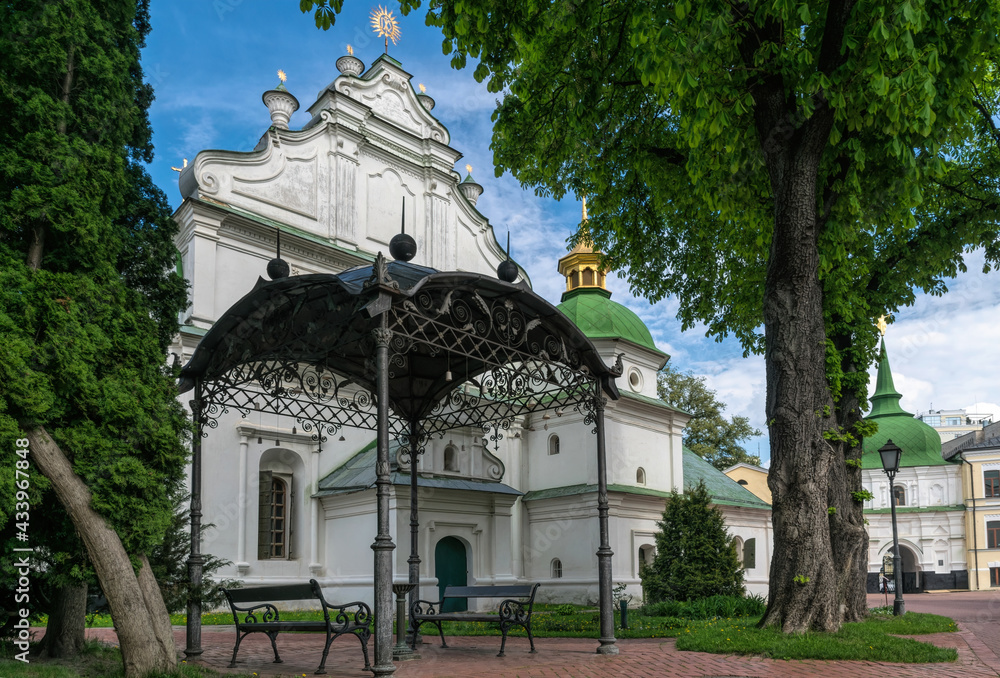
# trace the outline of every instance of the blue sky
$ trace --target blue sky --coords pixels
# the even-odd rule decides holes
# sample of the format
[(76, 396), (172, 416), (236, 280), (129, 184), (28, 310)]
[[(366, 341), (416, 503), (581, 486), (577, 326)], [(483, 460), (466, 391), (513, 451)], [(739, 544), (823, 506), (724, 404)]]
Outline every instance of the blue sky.
[[(288, 73), (287, 89), (297, 97), (302, 108), (290, 120), (293, 130), (308, 121), (305, 110), (338, 74), (334, 62), (353, 44), (356, 56), (369, 65), (382, 51), (382, 40), (369, 31), (369, 13), (377, 4), (350, 0), (330, 31), (316, 29), (311, 15), (300, 14), (298, 3), (255, 0), (175, 0), (152, 2), (152, 31), (142, 56), (146, 76), (157, 92), (150, 112), (157, 156), (149, 171), (175, 208), (180, 204), (176, 173), (169, 168), (207, 148), (250, 151), (270, 123), (260, 95), (277, 84), (277, 69)], [(397, 7), (391, 7), (401, 23), (402, 39), (388, 51), (436, 101), (434, 113), (452, 134), (452, 146), (464, 154), (457, 169), (468, 163), (485, 191), (476, 207), (489, 218), (501, 242), (510, 230), (513, 256), (525, 267), (538, 293), (557, 304), (564, 285), (555, 264), (580, 219), (580, 203), (569, 198), (559, 202), (535, 196), (509, 176), (494, 177), (490, 144), (492, 112), (497, 98), (474, 80), (471, 68), (455, 72), (441, 49), (440, 31), (425, 26), (422, 12), (400, 17)], [(969, 256), (969, 272), (950, 283), (951, 293), (939, 299), (921, 295), (913, 307), (902, 310), (886, 335), (897, 388), (904, 396), (902, 405), (911, 412), (960, 408), (990, 412), (1000, 419), (1000, 357), (1000, 274), (982, 275), (982, 254)], [(742, 349), (733, 339), (719, 343), (705, 336), (703, 327), (681, 332), (672, 298), (653, 305), (631, 295), (623, 281), (608, 278), (614, 299), (637, 312), (650, 328), (659, 347), (670, 354), (675, 367), (702, 375), (728, 406), (728, 414), (746, 414), (757, 427), (764, 429), (764, 367), (762, 357), (742, 358)], [(748, 442), (748, 450), (768, 459), (767, 435)]]

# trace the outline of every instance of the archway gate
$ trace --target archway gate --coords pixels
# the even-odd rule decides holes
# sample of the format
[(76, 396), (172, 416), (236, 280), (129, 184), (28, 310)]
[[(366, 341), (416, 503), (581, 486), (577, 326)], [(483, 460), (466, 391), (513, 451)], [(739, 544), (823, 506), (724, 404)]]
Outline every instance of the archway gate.
[[(596, 436), (598, 478), (600, 653), (616, 654), (612, 603), (604, 419), (605, 396), (619, 398), (615, 378), (621, 374), (621, 355), (614, 368), (606, 365), (589, 339), (569, 319), (527, 287), (471, 273), (443, 272), (399, 261), (387, 262), (380, 252), (373, 264), (336, 274), (314, 274), (263, 281), (219, 318), (181, 372), (179, 392), (193, 391), (192, 410), (197, 429), (192, 451), (190, 580), (195, 586), (201, 583), (203, 559), (200, 549), (201, 503), (201, 441), (223, 413), (256, 411), (293, 417), (305, 428), (330, 435), (345, 426), (375, 430), (377, 441), (376, 481), (377, 533), (374, 538), (375, 676), (392, 674), (393, 544), (389, 531), (390, 437), (400, 441), (397, 462), (410, 469), (411, 493), (409, 583), (419, 584), (417, 461), (429, 437), (459, 427), (480, 427), (487, 442), (497, 444), (516, 417), (535, 411), (561, 408), (579, 411)], [(200, 601), (188, 603), (187, 655), (201, 654)], [(410, 594), (411, 602), (419, 595), (416, 585)]]

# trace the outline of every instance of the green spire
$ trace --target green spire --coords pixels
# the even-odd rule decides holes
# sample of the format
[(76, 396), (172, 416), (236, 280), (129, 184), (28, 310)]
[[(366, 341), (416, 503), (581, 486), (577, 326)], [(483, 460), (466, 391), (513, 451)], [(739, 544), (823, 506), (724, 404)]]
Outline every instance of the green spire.
[(899, 402), (902, 396), (895, 389), (888, 358), (883, 338), (880, 350), (880, 362), (878, 370), (875, 393), (871, 396), (871, 411), (867, 418), (872, 419), (894, 415), (913, 415), (901, 409)]

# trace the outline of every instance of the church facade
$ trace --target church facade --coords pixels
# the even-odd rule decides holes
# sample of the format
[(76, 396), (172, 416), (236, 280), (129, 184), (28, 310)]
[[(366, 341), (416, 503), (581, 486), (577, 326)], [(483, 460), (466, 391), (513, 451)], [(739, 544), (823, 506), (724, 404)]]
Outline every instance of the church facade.
[[(339, 272), (371, 263), (402, 228), (419, 246), (413, 263), (440, 270), (456, 270), (493, 275), (505, 256), (486, 217), (475, 208), (484, 187), (453, 170), (462, 154), (450, 147), (449, 131), (432, 115), (434, 100), (414, 90), (410, 75), (392, 58), (382, 54), (368, 69), (353, 55), (337, 60), (341, 75), (319, 93), (301, 130), (289, 129), (289, 119), (300, 103), (281, 85), (263, 94), (272, 122), (253, 152), (203, 151), (180, 174), (183, 202), (175, 214), (182, 270), (191, 286), (191, 302), (173, 349), (185, 363), (214, 321), (252, 288), (278, 250), (295, 275)], [(539, 600), (586, 603), (597, 600), (597, 496), (596, 439), (582, 412), (558, 410), (516, 418), (502, 437), (485, 436), (482, 429), (459, 429), (429, 441), (419, 461), (421, 597), (435, 599), (439, 585), (540, 582)], [(374, 433), (363, 429), (322, 427), (283, 415), (223, 411), (203, 442), (203, 522), (212, 525), (203, 538), (202, 551), (232, 561), (218, 576), (242, 579), (247, 585), (301, 582), (313, 577), (343, 600), (372, 600), (373, 583), (371, 542), (376, 532)], [(766, 591), (771, 539), (769, 506), (714, 469), (701, 467), (683, 450), (682, 433), (689, 416), (657, 399), (656, 373), (668, 360), (636, 314), (610, 299), (596, 253), (583, 244), (559, 262), (568, 287), (559, 308), (587, 334), (608, 366), (622, 355), (621, 399), (607, 403), (606, 428), (613, 580), (641, 599), (639, 568), (651, 560), (665, 496), (699, 476), (707, 479), (747, 565), (748, 589)], [(396, 578), (406, 579), (410, 522), (409, 476), (394, 464), (390, 508)], [(518, 281), (531, 285), (521, 268)]]

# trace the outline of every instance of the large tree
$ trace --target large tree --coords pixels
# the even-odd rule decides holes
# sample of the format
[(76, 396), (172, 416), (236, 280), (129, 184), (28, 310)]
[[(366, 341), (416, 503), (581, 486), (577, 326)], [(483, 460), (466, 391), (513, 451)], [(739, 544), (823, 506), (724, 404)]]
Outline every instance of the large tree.
[[(152, 183), (142, 164), (152, 160), (151, 132), (147, 114), (153, 91), (143, 80), (139, 53), (149, 29), (147, 0), (17, 0), (6, 3), (0, 22), (0, 107), (6, 114), (0, 133), (0, 342), (0, 451), (3, 473), (15, 468), (15, 451), (28, 444), (31, 481), (29, 540), (47, 569), (34, 571), (31, 578), (51, 577), (65, 589), (52, 607), (49, 627), (53, 634), (69, 633), (83, 622), (80, 599), (86, 577), (84, 559), (59, 557), (75, 543), (58, 540), (58, 534), (78, 533), (115, 618), (127, 677), (174, 668), (177, 660), (168, 616), (145, 554), (161, 541), (172, 519), (171, 496), (183, 481), (188, 424), (165, 364), (165, 351), (187, 299), (183, 280), (174, 271), (173, 224), (165, 197)], [(4, 493), (1, 520), (23, 522), (11, 494)]]
[[(985, 246), (989, 264), (1000, 260), (997, 231), (996, 63), (999, 18), (996, 0), (906, 0), (893, 4), (856, 0), (754, 2), (613, 0), (434, 0), (426, 19), (441, 28), (456, 68), (476, 58), (475, 77), (503, 96), (494, 115), (493, 153), (498, 174), (509, 170), (524, 184), (558, 197), (569, 191), (591, 197), (590, 233), (612, 267), (624, 271), (634, 289), (652, 299), (675, 294), (686, 326), (703, 321), (712, 335), (736, 335), (747, 350), (765, 353), (775, 540), (768, 609), (762, 623), (789, 631), (830, 630), (865, 613), (866, 534), (855, 490), (860, 489), (861, 408), (866, 400), (866, 369), (875, 353), (874, 319), (913, 301), (915, 290), (942, 293), (945, 279), (963, 266), (963, 251)], [(302, 0), (303, 11), (315, 8), (317, 24), (328, 28), (341, 2)], [(401, 0), (404, 12), (420, 6), (420, 0)]]
[(706, 386), (704, 377), (697, 376), (690, 372), (680, 372), (668, 364), (657, 374), (657, 389), (659, 397), (670, 405), (684, 410), (692, 416), (684, 430), (684, 444), (719, 470), (723, 470), (738, 463), (761, 464), (760, 456), (748, 453), (741, 443), (754, 436), (760, 436), (761, 432), (753, 427), (746, 416), (734, 415), (730, 420), (723, 416), (726, 405), (717, 399), (716, 392)]

